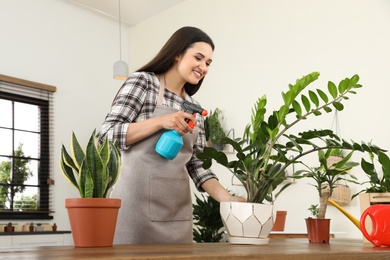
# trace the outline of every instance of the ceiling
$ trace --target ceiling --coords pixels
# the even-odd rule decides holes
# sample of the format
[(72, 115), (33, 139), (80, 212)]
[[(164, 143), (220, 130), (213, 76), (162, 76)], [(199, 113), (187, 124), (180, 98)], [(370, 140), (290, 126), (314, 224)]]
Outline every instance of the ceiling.
[(118, 20), (119, 12), (119, 1), (120, 1), (121, 13), (121, 22), (130, 26), (135, 25), (171, 7), (186, 0), (68, 0), (70, 2), (82, 8), (85, 8), (93, 12), (113, 18)]

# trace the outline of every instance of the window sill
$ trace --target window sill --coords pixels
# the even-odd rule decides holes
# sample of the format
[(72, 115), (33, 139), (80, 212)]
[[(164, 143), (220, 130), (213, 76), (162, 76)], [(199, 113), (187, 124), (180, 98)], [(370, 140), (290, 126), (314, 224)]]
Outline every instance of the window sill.
[(25, 235), (49, 235), (54, 234), (52, 235), (59, 234), (67, 234), (72, 232), (70, 231), (39, 231), (29, 232), (22, 231), (18, 232), (0, 232), (0, 236), (8, 236)]

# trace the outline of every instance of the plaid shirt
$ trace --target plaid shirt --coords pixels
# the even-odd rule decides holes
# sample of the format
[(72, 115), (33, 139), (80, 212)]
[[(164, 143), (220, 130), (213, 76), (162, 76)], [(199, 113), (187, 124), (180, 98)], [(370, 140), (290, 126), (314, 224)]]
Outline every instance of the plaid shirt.
[[(128, 126), (133, 122), (140, 122), (148, 119), (152, 116), (157, 103), (158, 96), (160, 85), (158, 78), (154, 73), (140, 72), (135, 72), (127, 79), (118, 92), (113, 102), (111, 109), (107, 115), (101, 129), (99, 140), (100, 144), (107, 134), (109, 141), (117, 140), (120, 150), (127, 150), (130, 146), (126, 146), (126, 138)], [(197, 140), (193, 147), (193, 154), (189, 162), (186, 163), (186, 167), (189, 174), (198, 190), (203, 192), (201, 185), (206, 181), (212, 178), (217, 178), (215, 174), (210, 170), (203, 169), (202, 162), (194, 155), (198, 152), (203, 151), (205, 144), (204, 120), (202, 116), (196, 115), (197, 125), (199, 132)], [(183, 99), (165, 88), (164, 95), (163, 106), (172, 107), (181, 111), (181, 104)], [(191, 103), (200, 104), (188, 95), (184, 98)]]

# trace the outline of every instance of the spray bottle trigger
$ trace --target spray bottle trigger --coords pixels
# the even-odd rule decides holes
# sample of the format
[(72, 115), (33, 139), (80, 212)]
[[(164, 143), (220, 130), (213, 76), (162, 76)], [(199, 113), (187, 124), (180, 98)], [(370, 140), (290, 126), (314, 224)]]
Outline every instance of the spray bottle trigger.
[[(191, 128), (192, 130), (194, 128), (194, 124), (192, 120), (186, 119), (188, 120), (188, 124)], [(194, 113), (194, 116), (196, 116), (196, 113)]]

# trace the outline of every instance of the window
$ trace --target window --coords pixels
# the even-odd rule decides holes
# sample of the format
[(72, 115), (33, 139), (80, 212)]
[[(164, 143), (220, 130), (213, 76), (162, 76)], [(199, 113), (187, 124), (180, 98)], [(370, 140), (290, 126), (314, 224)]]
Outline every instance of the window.
[(49, 178), (52, 170), (52, 151), (51, 146), (53, 106), (53, 94), (57, 89), (52, 86), (0, 75), (0, 219), (51, 219), (50, 200), (50, 186), (55, 183)]

